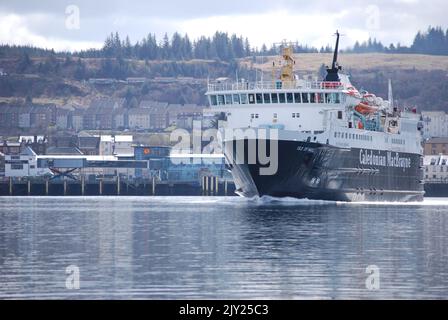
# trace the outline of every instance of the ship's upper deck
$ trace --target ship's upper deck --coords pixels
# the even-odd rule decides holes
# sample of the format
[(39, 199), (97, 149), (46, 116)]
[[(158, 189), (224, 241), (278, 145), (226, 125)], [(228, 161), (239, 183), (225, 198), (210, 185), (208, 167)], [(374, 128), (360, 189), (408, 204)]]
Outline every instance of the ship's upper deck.
[(226, 79), (208, 83), (208, 89), (207, 94), (212, 94), (218, 92), (227, 92), (258, 91), (288, 90), (301, 90), (299, 89), (308, 90), (329, 90), (333, 91), (347, 89), (342, 82), (314, 81), (297, 80), (293, 81), (266, 81), (250, 82), (246, 81), (232, 82)]

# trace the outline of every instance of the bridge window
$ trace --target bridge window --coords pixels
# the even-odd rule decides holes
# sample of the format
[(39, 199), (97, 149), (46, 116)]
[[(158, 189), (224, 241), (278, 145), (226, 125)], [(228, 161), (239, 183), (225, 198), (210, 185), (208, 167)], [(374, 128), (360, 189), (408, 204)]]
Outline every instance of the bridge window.
[(310, 96), (310, 103), (316, 103), (316, 94), (315, 93), (311, 93)]
[(23, 164), (11, 164), (11, 170), (23, 170)]
[(261, 93), (257, 93), (256, 96), (256, 100), (257, 104), (263, 104), (263, 98)]
[(340, 94), (341, 93), (335, 93), (333, 94), (334, 102), (334, 103), (339, 104), (341, 103)]
[(232, 104), (232, 95), (226, 95), (225, 97), (226, 101), (226, 105)]
[(216, 106), (217, 104), (217, 99), (216, 95), (211, 95), (210, 98), (210, 102), (212, 106)]
[(305, 103), (309, 103), (309, 94), (307, 93), (303, 93), (301, 94), (302, 96), (302, 102)]
[(226, 104), (224, 102), (224, 95), (218, 95), (217, 98), (217, 103), (218, 105), (222, 105)]
[(301, 103), (301, 97), (300, 93), (294, 93), (294, 97), (295, 103)]
[(317, 102), (320, 103), (325, 103), (325, 94), (323, 93), (317, 93)]
[(248, 98), (247, 94), (242, 94), (240, 95), (241, 99), (241, 104), (248, 104)]
[(287, 93), (286, 96), (287, 98), (287, 102), (290, 103), (294, 103), (293, 94), (291, 93)]
[(255, 104), (255, 96), (254, 94), (250, 94), (248, 95), (249, 99), (249, 104)]
[(233, 102), (234, 104), (238, 104), (242, 103), (240, 101), (240, 95), (236, 94), (234, 94), (233, 97)]
[(271, 98), (270, 94), (267, 93), (267, 95), (265, 92), (264, 97), (264, 103), (269, 104), (271, 103)]
[(274, 94), (271, 94), (271, 97), (272, 103), (278, 103), (278, 95), (276, 93), (272, 93)]
[(279, 96), (279, 101), (280, 103), (284, 103), (286, 102), (286, 98), (284, 93), (280, 93)]

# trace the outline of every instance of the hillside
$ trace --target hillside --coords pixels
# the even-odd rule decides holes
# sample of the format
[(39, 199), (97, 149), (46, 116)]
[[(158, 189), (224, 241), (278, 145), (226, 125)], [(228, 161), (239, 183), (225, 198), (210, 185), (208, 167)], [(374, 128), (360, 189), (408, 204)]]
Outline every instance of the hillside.
[[(348, 70), (367, 71), (376, 69), (379, 70), (417, 70), (422, 71), (445, 70), (448, 72), (448, 56), (440, 56), (413, 54), (392, 54), (376, 53), (354, 54), (340, 53), (338, 59), (340, 64)], [(330, 65), (333, 58), (333, 54), (327, 53), (304, 53), (295, 55), (296, 64), (296, 68), (306, 73), (315, 73), (323, 64)], [(258, 57), (255, 64), (252, 58), (246, 58), (241, 60), (242, 65), (253, 66), (258, 69), (270, 72), (272, 68), (272, 62), (278, 60), (278, 57), (269, 56), (267, 57)]]
[[(35, 102), (63, 104), (72, 102), (81, 105), (87, 105), (92, 98), (102, 96), (124, 97), (130, 94), (138, 100), (145, 99), (164, 101), (172, 103), (191, 103), (204, 104), (207, 78), (211, 79), (223, 76), (234, 77), (236, 73), (242, 78), (254, 80), (260, 69), (265, 73), (265, 80), (271, 75), (272, 63), (277, 56), (244, 58), (233, 62), (209, 60), (192, 60), (188, 61), (156, 60), (152, 61), (131, 59), (37, 57), (24, 61), (20, 58), (0, 58), (0, 68), (9, 75), (0, 77), (0, 102), (10, 102), (16, 98), (23, 99), (29, 95)], [(340, 63), (351, 76), (353, 83), (359, 87), (386, 97), (388, 78), (393, 80), (395, 97), (401, 105), (410, 105), (429, 110), (448, 110), (448, 56), (441, 56), (410, 54), (384, 54), (380, 53), (358, 54), (343, 54), (339, 58)], [(315, 78), (321, 73), (323, 64), (330, 64), (333, 55), (328, 53), (303, 53), (295, 55), (296, 67), (300, 76)], [(92, 84), (87, 81), (92, 78), (104, 78), (117, 79), (114, 83), (105, 85)], [(124, 80), (129, 77), (141, 77), (147, 80), (143, 83), (128, 84)]]

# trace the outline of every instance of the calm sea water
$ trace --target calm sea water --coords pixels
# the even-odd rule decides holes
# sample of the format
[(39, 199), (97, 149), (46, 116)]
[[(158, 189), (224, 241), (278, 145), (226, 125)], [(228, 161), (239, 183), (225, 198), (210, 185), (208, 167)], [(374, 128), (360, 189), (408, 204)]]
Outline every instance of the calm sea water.
[[(6, 198), (0, 198), (0, 298), (117, 299), (313, 299), (448, 298), (448, 199), (428, 199), (422, 204), (347, 204), (292, 200), (221, 198), (107, 198)], [(79, 290), (70, 290), (78, 273), (66, 273), (68, 265), (79, 268)], [(369, 275), (365, 270), (370, 266), (375, 266), (368, 282), (373, 279), (376, 291), (368, 290), (366, 283)]]

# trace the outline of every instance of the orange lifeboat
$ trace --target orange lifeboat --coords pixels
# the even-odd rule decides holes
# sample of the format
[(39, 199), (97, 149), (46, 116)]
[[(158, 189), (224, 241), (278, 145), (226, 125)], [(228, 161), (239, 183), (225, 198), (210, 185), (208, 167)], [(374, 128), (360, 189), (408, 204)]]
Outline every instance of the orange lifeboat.
[(362, 114), (370, 114), (374, 113), (378, 111), (378, 107), (372, 106), (369, 105), (364, 103), (359, 103), (355, 108), (356, 111)]

